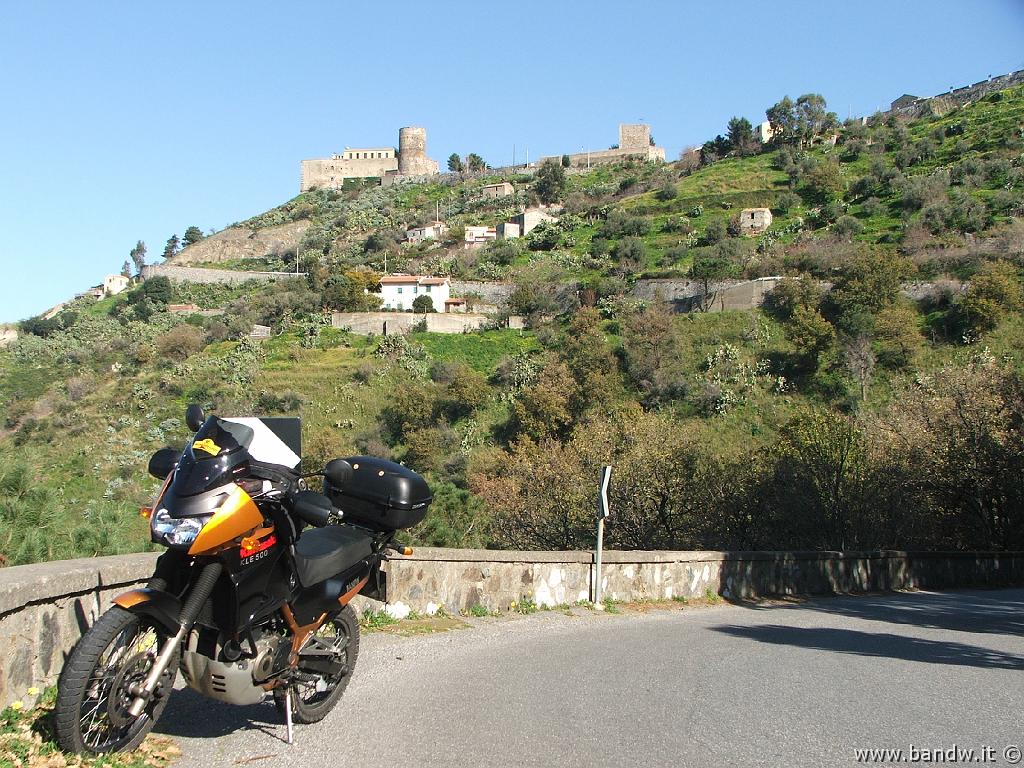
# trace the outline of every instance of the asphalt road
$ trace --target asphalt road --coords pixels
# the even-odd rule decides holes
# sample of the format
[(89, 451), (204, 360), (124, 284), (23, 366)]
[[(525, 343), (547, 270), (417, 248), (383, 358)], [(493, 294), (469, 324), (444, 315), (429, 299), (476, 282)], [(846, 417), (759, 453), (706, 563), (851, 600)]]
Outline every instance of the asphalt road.
[(284, 727), (271, 703), (239, 708), (210, 702), (188, 690), (176, 691), (156, 730), (176, 737), (184, 752), (181, 766), (304, 764), (334, 766), (826, 766), (856, 765), (855, 748), (994, 749), (994, 765), (1004, 765), (1003, 748), (1024, 744), (1024, 589), (817, 599), (795, 605), (689, 608), (636, 614), (568, 616), (545, 612), (527, 618), (475, 620), (471, 629), (407, 638), (365, 633), (355, 676), (340, 705), (322, 724), (297, 727), (295, 745), (283, 744)]

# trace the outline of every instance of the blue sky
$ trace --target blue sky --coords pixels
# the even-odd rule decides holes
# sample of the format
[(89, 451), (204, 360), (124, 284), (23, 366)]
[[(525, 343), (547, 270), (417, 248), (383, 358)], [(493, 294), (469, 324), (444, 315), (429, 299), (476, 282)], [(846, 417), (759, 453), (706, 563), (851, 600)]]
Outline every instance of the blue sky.
[(673, 160), (682, 147), (711, 138), (735, 114), (760, 122), (765, 108), (784, 96), (820, 91), (840, 116), (869, 114), (905, 92), (924, 96), (1024, 67), (1024, 3), (1019, 0), (913, 0), (824, 5), (818, 2), (647, 3), (563, 2), (472, 3), (261, 2), (0, 2), (0, 258), (0, 321), (28, 317), (117, 271), (139, 238), (155, 259), (168, 237), (192, 225), (218, 229), (285, 201), (298, 192), (300, 160), (355, 146), (394, 145), (401, 125), (427, 126), (429, 155), (442, 162), (452, 152), (477, 152), (493, 165), (508, 164), (515, 144), (519, 158), (605, 147), (617, 141), (617, 123), (643, 120)]

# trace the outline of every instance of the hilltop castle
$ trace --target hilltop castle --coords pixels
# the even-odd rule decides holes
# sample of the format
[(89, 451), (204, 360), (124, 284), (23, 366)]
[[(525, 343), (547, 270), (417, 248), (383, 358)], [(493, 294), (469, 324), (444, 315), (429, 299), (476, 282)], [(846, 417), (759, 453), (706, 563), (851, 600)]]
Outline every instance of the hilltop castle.
[[(650, 132), (650, 127), (645, 124), (619, 124), (619, 145), (614, 149), (586, 151), (567, 155), (571, 167), (588, 167), (618, 162), (627, 159), (638, 159), (644, 161), (665, 161), (665, 148), (654, 145)], [(540, 163), (548, 160), (561, 161), (562, 156), (541, 157)]]
[(346, 148), (342, 154), (334, 154), (329, 158), (301, 160), (301, 172), (300, 193), (315, 188), (341, 188), (345, 179), (378, 177), (386, 185), (403, 178), (438, 174), (439, 164), (426, 155), (426, 129), (421, 127), (402, 127), (399, 132), (399, 147)]

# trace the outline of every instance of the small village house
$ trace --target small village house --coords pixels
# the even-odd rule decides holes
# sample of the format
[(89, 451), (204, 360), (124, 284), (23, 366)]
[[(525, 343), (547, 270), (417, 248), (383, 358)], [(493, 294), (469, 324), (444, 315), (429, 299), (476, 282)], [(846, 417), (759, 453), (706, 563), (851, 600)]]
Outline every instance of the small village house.
[(772, 215), (769, 208), (748, 208), (742, 210), (740, 214), (740, 231), (742, 235), (753, 235), (762, 233), (768, 229), (772, 222)]
[(464, 240), (467, 245), (476, 245), (485, 243), (496, 240), (497, 236), (496, 227), (480, 226), (465, 226)]
[(445, 312), (446, 303), (450, 298), (450, 279), (445, 277), (433, 277), (399, 274), (385, 276), (380, 279), (382, 308), (400, 311), (411, 310), (414, 302), (420, 295), (430, 296), (435, 312)]
[(428, 240), (434, 240), (442, 238), (447, 232), (447, 226), (442, 222), (436, 221), (426, 225), (409, 229), (405, 233), (407, 242), (414, 244)]
[(490, 198), (495, 199), (512, 195), (514, 194), (514, 188), (512, 184), (508, 182), (502, 182), (502, 183), (487, 185), (482, 188), (482, 193), (485, 198)]

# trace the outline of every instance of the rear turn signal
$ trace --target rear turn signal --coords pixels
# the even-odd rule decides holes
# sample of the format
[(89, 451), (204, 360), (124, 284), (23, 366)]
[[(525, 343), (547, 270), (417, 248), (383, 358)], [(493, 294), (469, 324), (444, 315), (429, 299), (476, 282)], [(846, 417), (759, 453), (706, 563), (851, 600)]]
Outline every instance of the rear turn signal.
[(413, 548), (407, 546), (401, 548), (400, 553), (404, 556), (411, 556), (413, 553)]
[(151, 519), (153, 510), (151, 507), (144, 507), (146, 506), (140, 508), (140, 517), (148, 520)]

